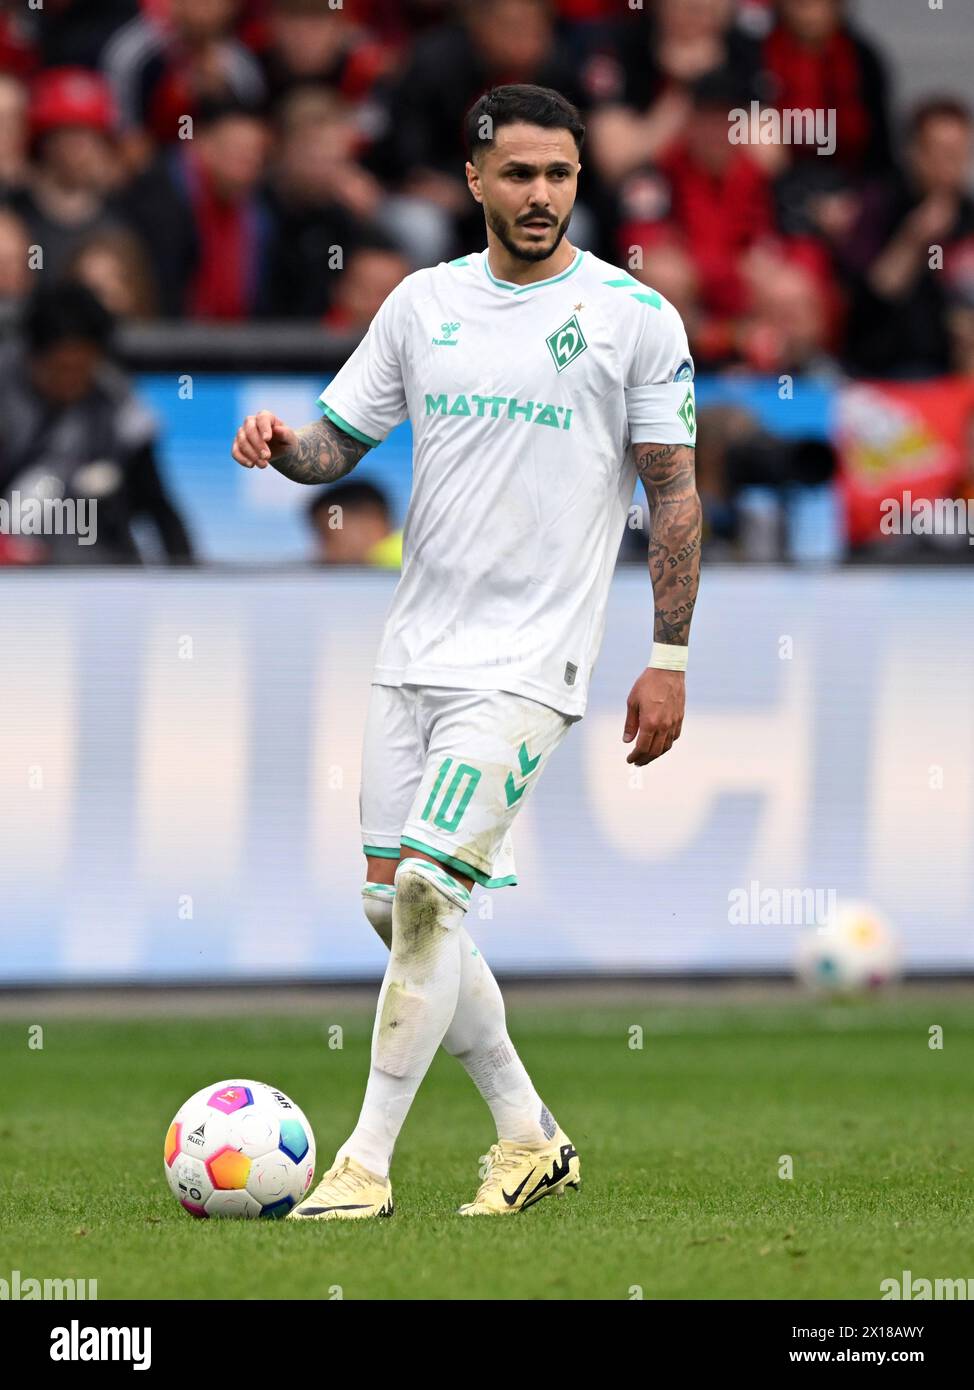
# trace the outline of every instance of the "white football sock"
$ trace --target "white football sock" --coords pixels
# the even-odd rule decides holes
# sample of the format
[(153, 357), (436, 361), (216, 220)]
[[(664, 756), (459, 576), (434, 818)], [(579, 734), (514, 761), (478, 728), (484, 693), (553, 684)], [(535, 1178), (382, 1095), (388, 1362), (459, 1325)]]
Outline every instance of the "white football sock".
[[(546, 1146), (556, 1131), (556, 1123), (540, 1098), (508, 1034), (503, 999), (494, 975), (464, 926), (459, 927), (461, 974), (456, 1010), (442, 1043), (444, 1050), (457, 1058), (468, 1072), (492, 1113), (499, 1138), (531, 1146)], [(386, 945), (391, 941), (394, 887), (368, 883), (363, 887), (363, 904), (368, 920)]]
[(336, 1161), (349, 1154), (370, 1171), (384, 1178), (388, 1173), (394, 1147), (406, 1115), (455, 1012), (461, 975), (459, 930), (469, 899), (468, 891), (448, 873), (426, 860), (411, 857), (401, 860), (397, 869), (390, 957), (380, 992), (372, 1038), (371, 1069), (357, 1126), (337, 1154)]

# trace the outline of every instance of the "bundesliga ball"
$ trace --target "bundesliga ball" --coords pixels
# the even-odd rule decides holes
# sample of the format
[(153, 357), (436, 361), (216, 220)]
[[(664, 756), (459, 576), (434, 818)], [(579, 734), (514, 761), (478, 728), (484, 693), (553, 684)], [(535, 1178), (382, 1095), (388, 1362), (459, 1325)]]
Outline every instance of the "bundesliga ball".
[(839, 902), (829, 915), (823, 927), (806, 931), (799, 941), (797, 974), (803, 984), (819, 993), (854, 994), (881, 987), (897, 977), (900, 965), (900, 953), (897, 938), (886, 918), (875, 908), (861, 902)]
[(165, 1173), (171, 1190), (184, 1207), (196, 1217), (283, 1217), (302, 1198), (312, 1182), (315, 1162), (315, 1144), (312, 1130), (302, 1111), (282, 1092), (259, 1081), (220, 1081), (197, 1092), (180, 1108), (168, 1129), (164, 1146)]

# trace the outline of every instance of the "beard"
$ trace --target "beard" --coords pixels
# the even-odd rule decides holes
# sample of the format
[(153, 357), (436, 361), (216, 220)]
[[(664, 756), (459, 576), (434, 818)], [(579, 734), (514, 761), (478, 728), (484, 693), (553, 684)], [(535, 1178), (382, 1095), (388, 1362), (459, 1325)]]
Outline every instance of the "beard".
[(526, 262), (535, 263), (546, 259), (553, 255), (567, 232), (572, 214), (571, 209), (561, 224), (557, 225), (555, 240), (550, 247), (518, 245), (513, 238), (513, 225), (496, 212), (485, 205), (485, 216), (487, 224), (510, 255)]

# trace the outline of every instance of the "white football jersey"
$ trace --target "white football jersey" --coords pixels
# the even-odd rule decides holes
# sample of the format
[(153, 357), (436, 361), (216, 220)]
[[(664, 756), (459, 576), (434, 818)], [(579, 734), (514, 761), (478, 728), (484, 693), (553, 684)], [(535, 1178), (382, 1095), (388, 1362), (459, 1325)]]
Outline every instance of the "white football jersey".
[[(580, 249), (567, 271), (521, 287), (495, 278), (485, 251), (409, 274), (384, 302), (361, 343), (318, 399), (325, 414), (341, 428), (374, 446), (408, 416), (413, 431), (413, 486), (403, 536), (403, 567), (378, 654), (372, 683), (511, 690), (576, 718), (584, 713), (590, 675), (601, 643), (608, 591), (636, 480), (631, 443), (695, 444), (693, 365), (682, 320), (672, 304), (628, 273)], [(634, 660), (647, 659), (653, 636), (653, 600), (647, 578), (646, 632), (634, 635)]]

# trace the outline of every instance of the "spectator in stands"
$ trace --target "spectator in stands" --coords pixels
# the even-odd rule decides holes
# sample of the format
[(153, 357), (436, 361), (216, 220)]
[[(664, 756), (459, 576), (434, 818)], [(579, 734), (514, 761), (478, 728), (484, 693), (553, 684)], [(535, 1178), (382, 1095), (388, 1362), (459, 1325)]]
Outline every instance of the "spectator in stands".
[(738, 332), (737, 351), (746, 366), (758, 373), (774, 375), (835, 376), (839, 370), (832, 352), (838, 306), (821, 276), (799, 259), (783, 254), (779, 243), (754, 248), (745, 259), (743, 269), (748, 285), (749, 312)]
[(87, 286), (116, 319), (151, 319), (158, 314), (158, 302), (149, 259), (140, 240), (128, 230), (120, 227), (94, 236), (84, 243), (66, 267), (66, 276)]
[[(719, 71), (733, 77), (738, 101), (747, 101), (756, 91), (758, 49), (754, 42), (733, 26), (733, 0), (660, 0), (654, 8), (647, 7), (636, 25), (621, 30), (617, 46), (617, 81), (614, 90), (600, 90), (600, 106), (592, 115), (589, 126), (590, 154), (605, 185), (614, 188), (631, 173), (651, 164), (682, 138), (691, 115), (694, 84)], [(722, 139), (726, 139), (728, 113), (725, 109)]]
[(193, 216), (198, 248), (197, 268), (188, 288), (187, 311), (193, 318), (240, 319), (248, 317), (256, 306), (270, 223), (260, 193), (270, 133), (261, 118), (231, 106), (207, 114), (198, 121), (194, 155), (188, 155), (183, 165), (184, 192)]
[(412, 269), (442, 260), (451, 249), (450, 226), (438, 209), (420, 199), (389, 192), (357, 159), (359, 140), (351, 107), (331, 91), (299, 87), (285, 98), (279, 110), (279, 136), (271, 168), (270, 197), (274, 225), (261, 311), (270, 316), (321, 316), (329, 307), (346, 259), (363, 240), (383, 237), (406, 256)]
[(0, 307), (6, 308), (18, 305), (28, 293), (31, 286), (32, 274), (29, 265), (29, 236), (25, 223), (11, 210), (0, 207)]
[(44, 536), (42, 559), (55, 563), (140, 563), (141, 556), (131, 528), (137, 519), (150, 521), (170, 561), (189, 561), (192, 551), (184, 525), (166, 493), (157, 468), (154, 420), (132, 391), (123, 373), (112, 362), (109, 355), (113, 324), (111, 316), (85, 286), (70, 283), (52, 284), (45, 281), (33, 292), (24, 309), (20, 340), (0, 349), (0, 414), (5, 422), (0, 438), (0, 490), (5, 496), (74, 498), (98, 502), (94, 543), (81, 545), (76, 536)]
[(394, 246), (380, 242), (360, 244), (346, 260), (344, 272), (337, 280), (334, 301), (323, 321), (327, 327), (337, 332), (353, 331), (364, 335), (383, 302), (410, 270), (409, 262)]
[(974, 118), (966, 104), (948, 99), (935, 99), (922, 103), (909, 122), (906, 174), (872, 189), (867, 195), (844, 262), (852, 277), (852, 301), (849, 318), (848, 356), (851, 369), (865, 375), (932, 375), (948, 371), (953, 364), (949, 311), (954, 303), (974, 302), (974, 204), (970, 191), (971, 158), (974, 153)]
[[(886, 171), (891, 164), (887, 82), (884, 66), (875, 49), (848, 23), (846, 0), (777, 0), (777, 23), (762, 46), (761, 58), (767, 103), (777, 109), (835, 111), (836, 143), (834, 162), (849, 172), (862, 173)], [(811, 145), (793, 145), (787, 150), (791, 161), (804, 161), (819, 168), (824, 162)]]
[(835, 153), (821, 158), (814, 144), (792, 144), (775, 149), (780, 160), (775, 187), (776, 218), (783, 233), (817, 237), (825, 247), (835, 247), (847, 239), (859, 211), (863, 180), (888, 174), (892, 167), (891, 137), (888, 107), (888, 81), (883, 62), (876, 50), (848, 21), (846, 0), (776, 0), (777, 22), (762, 46), (763, 90), (770, 106), (780, 110), (827, 112), (834, 121)]
[(274, 215), (261, 311), (272, 317), (321, 316), (331, 303), (335, 286), (354, 247), (372, 231), (372, 218), (381, 215), (388, 198), (378, 181), (355, 160), (357, 135), (348, 105), (331, 91), (314, 88), (298, 88), (285, 97), (278, 111), (278, 137), (271, 165), (269, 196)]
[(654, 244), (678, 245), (691, 258), (704, 313), (723, 318), (743, 314), (749, 303), (748, 286), (742, 272), (742, 258), (749, 249), (774, 232), (769, 180), (746, 145), (732, 145), (727, 138), (727, 113), (739, 100), (740, 88), (733, 77), (720, 71), (700, 79), (692, 88), (690, 114), (684, 133), (657, 154), (656, 196), (643, 214), (641, 190), (628, 197), (625, 187), (621, 190), (622, 216), (618, 254), (625, 257), (632, 245), (648, 245), (651, 258)]
[(194, 137), (162, 152), (150, 169), (134, 180), (119, 203), (120, 213), (148, 247), (164, 313), (219, 320), (242, 320), (257, 311), (273, 222), (261, 187), (271, 138), (267, 122), (247, 109), (230, 103), (202, 106), (196, 119)]
[(732, 144), (728, 139), (727, 112), (747, 99), (736, 77), (725, 68), (699, 79), (691, 88), (691, 113), (682, 137), (659, 153), (656, 168), (631, 175), (620, 188), (620, 226), (613, 258), (629, 266), (634, 248), (639, 248), (645, 269), (637, 274), (679, 305), (699, 364), (711, 368), (743, 362), (762, 372), (826, 368), (838, 321), (839, 301), (831, 284), (829, 257), (812, 238), (782, 237), (776, 225), (770, 179), (752, 145)]
[(30, 110), (31, 146), (34, 158), (25, 185), (8, 196), (8, 203), (27, 224), (32, 242), (41, 247), (44, 272), (56, 277), (81, 243), (94, 233), (115, 225), (108, 199), (123, 177), (113, 136), (114, 110), (110, 92), (102, 77), (81, 68), (57, 68), (42, 73), (34, 82)]
[(363, 480), (344, 481), (318, 492), (308, 506), (308, 518), (315, 535), (317, 561), (329, 565), (373, 565), (383, 568), (397, 568), (401, 563), (401, 534), (392, 530), (388, 500), (383, 492), (373, 484)]
[[(386, 129), (370, 157), (371, 167), (396, 190), (423, 199), (442, 210), (455, 228), (455, 245), (461, 252), (483, 243), (483, 213), (470, 197), (464, 174), (463, 116), (473, 102), (492, 86), (515, 82), (530, 82), (555, 88), (575, 103), (585, 103), (573, 63), (555, 33), (553, 8), (549, 0), (464, 0), (460, 8), (462, 22), (438, 26), (417, 39), (407, 66), (385, 97)], [(577, 203), (572, 238), (577, 239), (586, 215)]]
[(240, 13), (240, 0), (169, 0), (166, 18), (141, 14), (119, 29), (103, 51), (102, 64), (117, 97), (123, 131), (132, 144), (131, 159), (140, 166), (148, 161), (148, 152), (140, 146), (142, 131), (158, 143), (167, 144), (181, 137), (183, 117), (196, 115), (202, 104), (231, 101), (250, 108), (258, 108), (265, 98), (265, 87), (258, 60), (233, 32)]
[(273, 103), (297, 85), (311, 83), (330, 88), (350, 102), (358, 102), (368, 95), (377, 79), (392, 68), (396, 55), (392, 47), (378, 42), (356, 22), (358, 16), (343, 8), (331, 8), (317, 0), (270, 0), (266, 41), (259, 54), (269, 98)]

